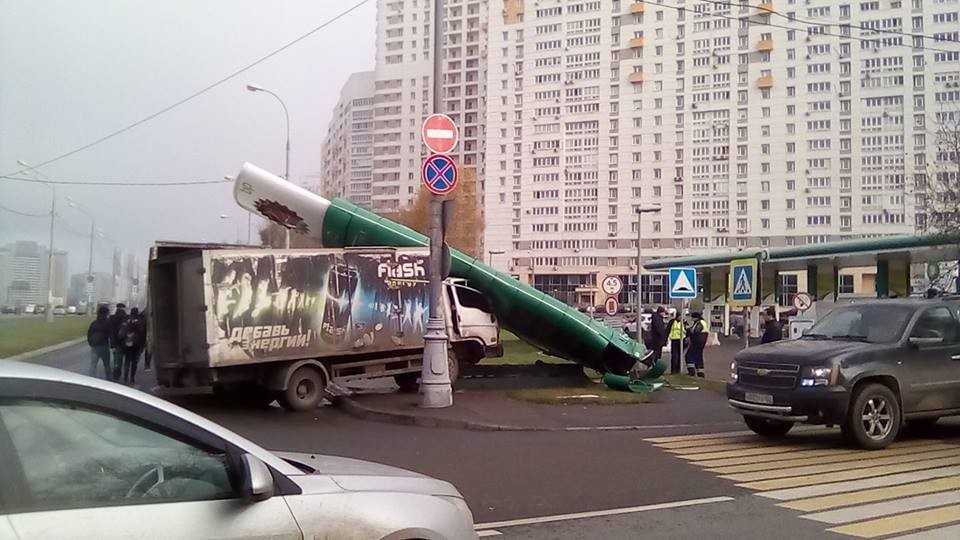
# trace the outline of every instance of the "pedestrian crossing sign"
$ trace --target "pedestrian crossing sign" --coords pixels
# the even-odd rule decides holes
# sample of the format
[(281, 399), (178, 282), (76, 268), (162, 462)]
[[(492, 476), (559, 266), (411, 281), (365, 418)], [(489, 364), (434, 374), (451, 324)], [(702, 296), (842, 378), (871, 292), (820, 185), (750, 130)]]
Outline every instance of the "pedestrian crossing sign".
[(695, 268), (671, 268), (668, 270), (669, 278), (669, 297), (672, 299), (688, 299), (697, 297), (697, 278)]
[(731, 260), (729, 273), (730, 279), (729, 287), (730, 293), (730, 305), (736, 307), (754, 306), (757, 302), (757, 272), (757, 259), (753, 258), (749, 259)]

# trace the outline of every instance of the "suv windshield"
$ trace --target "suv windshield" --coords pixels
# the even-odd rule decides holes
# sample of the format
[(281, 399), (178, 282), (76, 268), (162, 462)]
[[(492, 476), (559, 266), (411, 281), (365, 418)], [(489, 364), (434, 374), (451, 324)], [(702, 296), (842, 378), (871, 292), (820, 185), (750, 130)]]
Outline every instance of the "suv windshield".
[(807, 339), (846, 339), (859, 340), (874, 343), (890, 343), (896, 341), (901, 337), (903, 330), (914, 311), (913, 307), (901, 305), (852, 305), (833, 310), (817, 322), (803, 335)]

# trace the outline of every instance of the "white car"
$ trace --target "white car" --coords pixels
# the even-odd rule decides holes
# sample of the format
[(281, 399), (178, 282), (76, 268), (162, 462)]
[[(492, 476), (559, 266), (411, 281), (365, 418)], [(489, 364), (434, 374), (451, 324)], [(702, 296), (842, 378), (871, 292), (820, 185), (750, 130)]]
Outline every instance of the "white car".
[(269, 452), (220, 426), (168, 402), (124, 386), (60, 370), (12, 361), (0, 362), (0, 538), (27, 539), (63, 538), (101, 540), (128, 538), (172, 539), (316, 539), (449, 539), (476, 538), (472, 514), (458, 490), (449, 483), (393, 467), (341, 457)]

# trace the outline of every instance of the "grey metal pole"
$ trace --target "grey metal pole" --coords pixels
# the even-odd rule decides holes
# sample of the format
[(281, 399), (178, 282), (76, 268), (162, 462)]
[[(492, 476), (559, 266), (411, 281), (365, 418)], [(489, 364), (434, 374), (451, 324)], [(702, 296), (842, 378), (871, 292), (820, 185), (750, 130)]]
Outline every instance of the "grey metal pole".
[[(449, 370), (447, 327), (445, 321), (446, 311), (443, 304), (443, 283), (441, 277), (442, 237), (441, 196), (431, 195), (430, 208), (430, 257), (429, 261), (430, 277), (429, 291), (430, 295), (429, 316), (424, 337), (424, 353), (418, 399), (418, 406), (425, 408), (442, 408), (452, 406), (453, 396)], [(433, 0), (433, 93), (432, 108), (435, 114), (441, 111), (442, 71), (441, 59), (442, 51), (441, 42), (442, 0)]]
[(47, 298), (45, 316), (47, 322), (51, 323), (54, 321), (53, 310), (53, 268), (54, 246), (54, 233), (56, 204), (56, 190), (54, 184), (49, 184), (52, 190), (52, 195), (50, 215), (49, 246), (47, 273)]
[(638, 218), (637, 237), (637, 251), (636, 298), (636, 338), (639, 343), (640, 340), (640, 318), (642, 311), (642, 247), (642, 219), (643, 213), (642, 209), (638, 209), (637, 214)]
[(93, 292), (93, 282), (92, 263), (94, 246), (95, 226), (95, 221), (91, 216), (90, 243), (88, 261), (88, 272), (86, 281), (87, 295), (87, 314), (91, 314), (91, 308)]
[(252, 217), (252, 212), (248, 212), (247, 236), (247, 244), (251, 246), (251, 239)]

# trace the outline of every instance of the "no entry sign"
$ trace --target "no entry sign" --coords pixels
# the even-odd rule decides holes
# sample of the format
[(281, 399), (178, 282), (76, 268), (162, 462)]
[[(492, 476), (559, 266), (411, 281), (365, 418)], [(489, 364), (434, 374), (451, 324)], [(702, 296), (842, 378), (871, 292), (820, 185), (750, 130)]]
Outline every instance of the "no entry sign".
[(458, 128), (452, 119), (446, 115), (442, 114), (433, 114), (425, 118), (422, 129), (422, 139), (424, 143), (431, 152), (439, 154), (447, 153), (451, 151), (457, 146), (458, 140)]
[(425, 160), (422, 170), (422, 180), (426, 188), (431, 192), (437, 195), (445, 195), (453, 191), (458, 182), (458, 171), (455, 163), (449, 156), (434, 154)]

